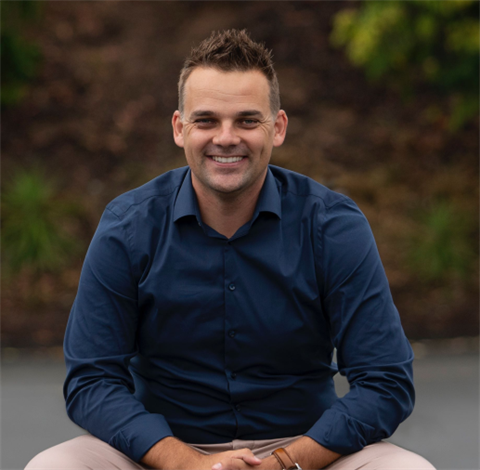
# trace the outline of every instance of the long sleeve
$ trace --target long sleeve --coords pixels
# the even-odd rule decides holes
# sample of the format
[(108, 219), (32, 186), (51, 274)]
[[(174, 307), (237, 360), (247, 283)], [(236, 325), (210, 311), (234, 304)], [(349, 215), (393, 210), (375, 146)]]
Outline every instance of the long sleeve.
[(132, 241), (128, 231), (129, 223), (107, 209), (104, 214), (87, 253), (80, 280), (78, 292), (69, 318), (64, 345), (67, 374), (64, 390), (68, 415), (75, 423), (119, 450), (135, 461), (139, 461), (149, 448), (164, 437), (173, 435), (162, 414), (149, 413), (133, 394), (134, 384), (128, 369), (130, 361), (137, 353), (136, 336), (139, 312), (137, 306), (137, 277), (132, 260)]
[(392, 299), (387, 279), (368, 222), (354, 203), (347, 198), (330, 207), (319, 217), (317, 235), (317, 270), (322, 296), (322, 305), (330, 326), (333, 343), (336, 348), (339, 372), (347, 377), (351, 390), (327, 410), (306, 434), (330, 450), (343, 454), (348, 454), (361, 450), (364, 446), (389, 437), (413, 409), (414, 395), (412, 372), (413, 352), (404, 334), (398, 313)]

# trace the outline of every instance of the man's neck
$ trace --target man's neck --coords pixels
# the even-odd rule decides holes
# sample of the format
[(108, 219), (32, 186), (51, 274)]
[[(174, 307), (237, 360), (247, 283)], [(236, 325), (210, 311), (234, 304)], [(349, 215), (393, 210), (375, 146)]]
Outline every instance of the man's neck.
[(194, 184), (194, 189), (196, 193), (202, 220), (202, 221), (221, 234), (230, 239), (239, 228), (249, 221), (253, 216), (260, 192), (263, 185), (263, 180), (262, 184), (243, 192), (238, 195), (213, 194), (210, 192), (203, 191)]

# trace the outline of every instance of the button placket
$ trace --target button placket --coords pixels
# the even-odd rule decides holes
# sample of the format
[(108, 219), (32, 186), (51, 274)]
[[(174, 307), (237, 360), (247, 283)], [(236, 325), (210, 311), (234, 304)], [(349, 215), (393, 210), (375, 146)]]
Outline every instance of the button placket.
[[(226, 333), (230, 338), (234, 338), (236, 334), (236, 329), (237, 307), (237, 302), (235, 298), (232, 294), (234, 294), (236, 290), (235, 275), (234, 251), (228, 241), (224, 248), (224, 278), (225, 300), (225, 329)], [(226, 364), (228, 364), (229, 356), (228, 348), (232, 346), (231, 342), (227, 347), (226, 354)]]
[(228, 389), (230, 401), (234, 414), (239, 414), (241, 407), (237, 404), (240, 400), (239, 393), (241, 389), (238, 382), (236, 370), (238, 370), (239, 354), (239, 348), (238, 335), (240, 332), (241, 324), (238, 322), (241, 317), (239, 307), (237, 293), (238, 277), (236, 262), (236, 251), (232, 245), (228, 242), (223, 246), (224, 266), (224, 276), (223, 280), (224, 284), (225, 318), (225, 375), (228, 382), (229, 382)]

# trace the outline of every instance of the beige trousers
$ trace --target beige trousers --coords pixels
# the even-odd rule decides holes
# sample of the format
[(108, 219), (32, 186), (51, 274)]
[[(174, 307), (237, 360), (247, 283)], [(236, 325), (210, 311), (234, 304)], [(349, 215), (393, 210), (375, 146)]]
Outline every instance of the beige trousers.
[[(25, 470), (144, 470), (150, 468), (134, 462), (125, 455), (104, 442), (90, 435), (84, 435), (46, 450), (35, 457), (30, 461)], [(435, 470), (433, 466), (421, 456), (386, 442), (381, 442), (367, 446), (357, 453), (341, 457), (332, 464), (325, 468), (329, 470)], [(287, 446), (302, 436), (265, 440), (250, 441), (246, 440), (235, 440), (229, 443), (204, 445), (188, 444), (202, 454), (208, 454), (244, 448), (250, 448), (255, 455), (260, 458), (266, 458), (275, 448)]]

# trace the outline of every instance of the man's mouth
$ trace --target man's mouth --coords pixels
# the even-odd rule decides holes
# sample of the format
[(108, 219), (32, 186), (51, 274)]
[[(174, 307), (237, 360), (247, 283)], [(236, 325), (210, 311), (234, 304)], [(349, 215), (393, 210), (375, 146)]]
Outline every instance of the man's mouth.
[(211, 156), (211, 157), (215, 162), (224, 163), (233, 163), (241, 161), (241, 160), (246, 157), (240, 156), (225, 157), (221, 156)]

